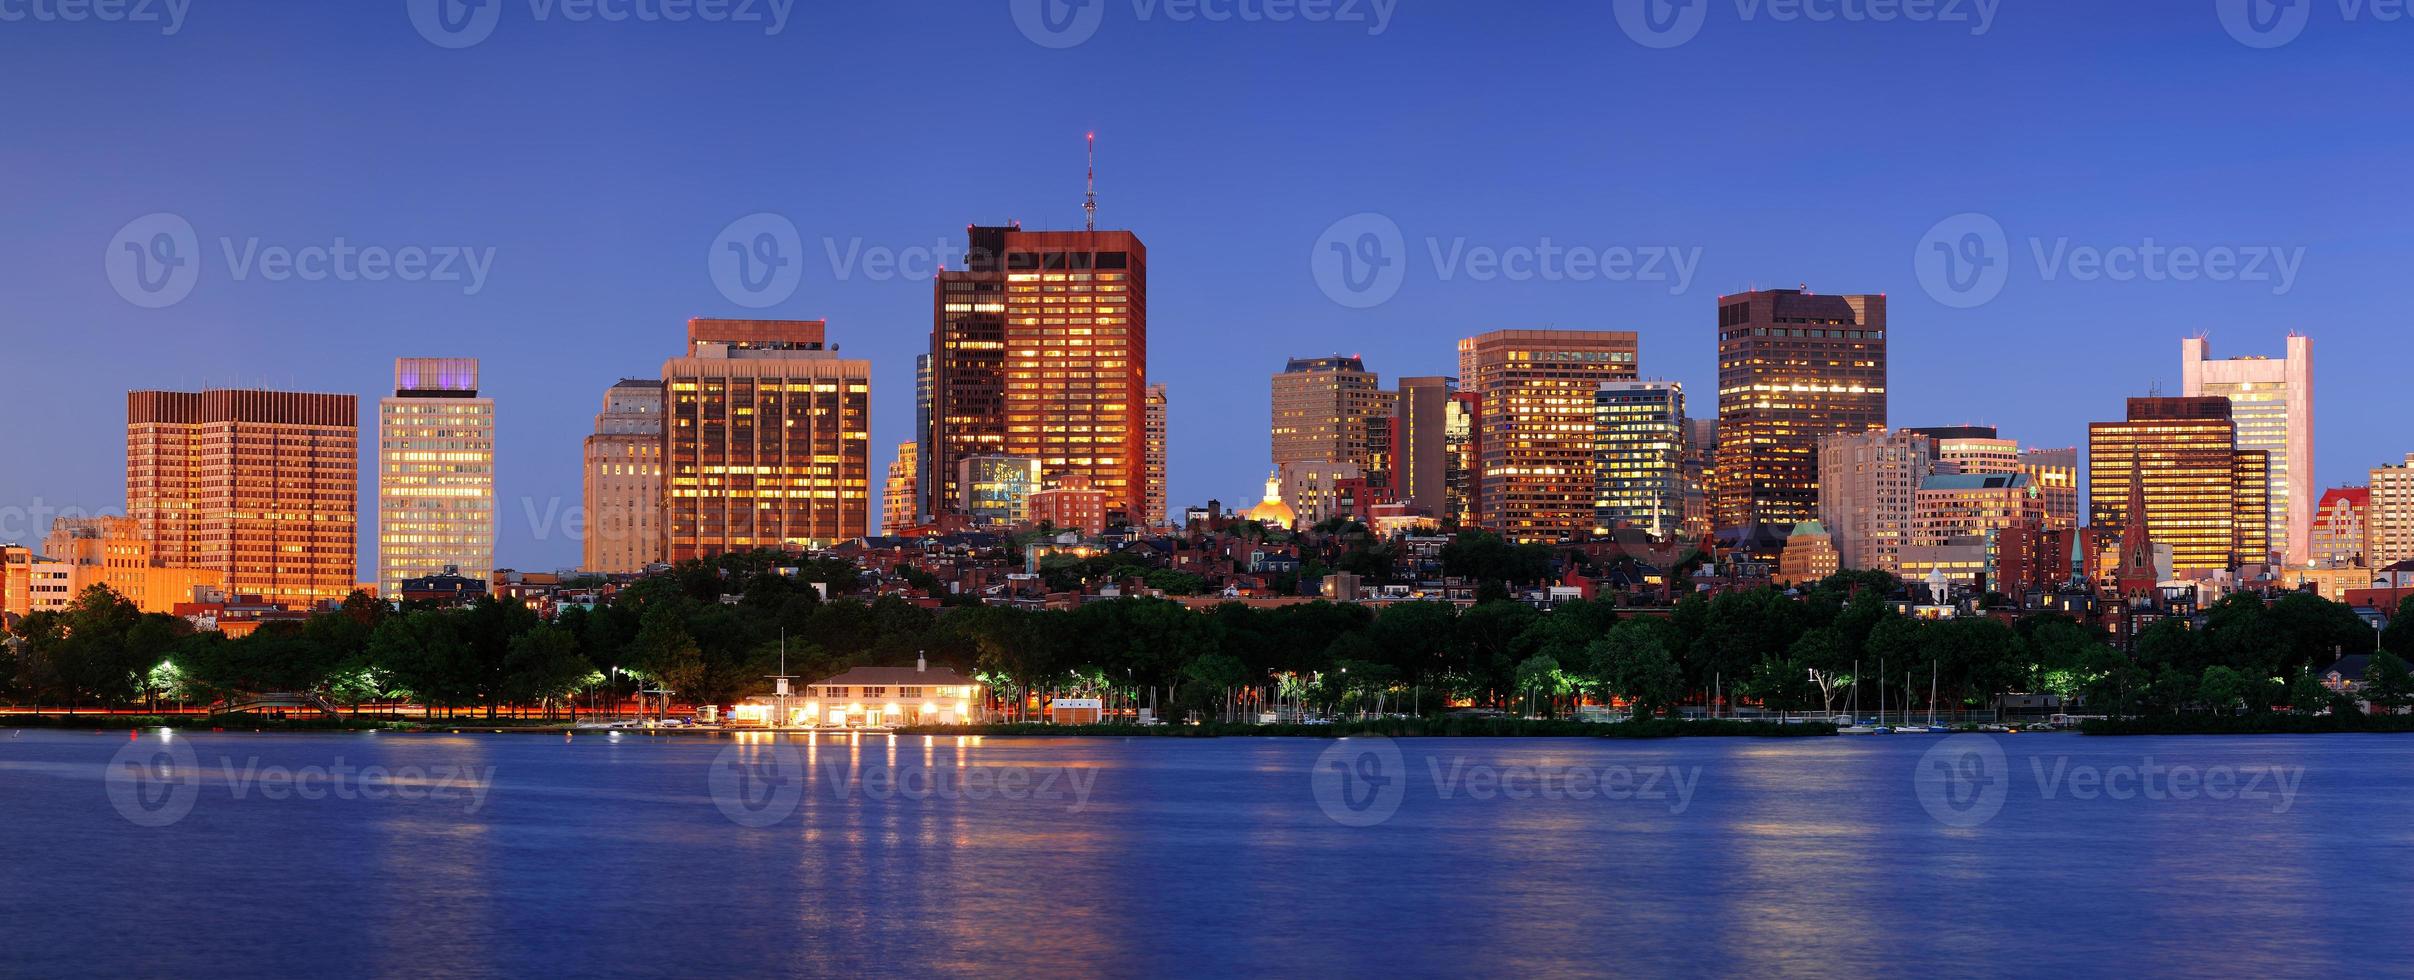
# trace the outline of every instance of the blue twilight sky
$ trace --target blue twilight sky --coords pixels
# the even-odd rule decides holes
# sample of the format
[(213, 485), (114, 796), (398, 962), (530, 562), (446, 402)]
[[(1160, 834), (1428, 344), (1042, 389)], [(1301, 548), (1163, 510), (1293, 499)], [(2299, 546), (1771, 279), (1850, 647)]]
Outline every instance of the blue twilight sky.
[[(2209, 330), (2216, 354), (2276, 353), (2292, 328), (2317, 338), (2319, 481), (2344, 484), (2414, 448), (2399, 424), (2406, 341), (2394, 289), (2408, 252), (2409, 22), (2306, 0), (2264, 34), (2262, 0), (2022, 0), (1947, 0), (1933, 17), (1874, 22), (1867, 12), (1932, 9), (1917, 0), (1695, 0), (1664, 34), (1624, 2), (1404, 3), (1347, 0), (1339, 22), (1255, 18), (1284, 0), (1094, 0), (1054, 35), (1038, 2), (736, 4), (732, 11), (786, 23), (652, 20), (667, 0), (605, 0), (601, 13), (579, 0), (493, 0), (457, 35), (414, 0), (313, 3), (133, 0), (153, 21), (61, 21), (63, 0), (0, 0), (0, 167), (12, 192), (0, 196), (0, 514), (0, 539), (39, 539), (47, 507), (122, 508), (123, 391), (145, 387), (260, 386), (360, 393), (365, 426), (397, 355), (476, 355), (501, 415), (499, 564), (536, 569), (576, 564), (580, 549), (557, 522), (580, 498), (579, 446), (609, 382), (656, 373), (691, 315), (750, 314), (716, 285), (707, 256), (732, 221), (773, 211), (800, 229), (802, 282), (760, 315), (829, 319), (832, 339), (875, 365), (875, 464), (911, 433), (912, 364), (931, 322), (927, 253), (959, 249), (967, 222), (1078, 226), (1084, 131), (1100, 132), (1101, 224), (1137, 230), (1153, 253), (1151, 373), (1172, 388), (1172, 502), (1251, 499), (1267, 471), (1267, 378), (1290, 354), (1361, 353), (1384, 376), (1455, 373), (1454, 341), (1487, 328), (1544, 326), (1641, 330), (1645, 374), (1687, 382), (1696, 415), (1713, 413), (1715, 297), (1754, 286), (1891, 294), (1895, 424), (1993, 423), (2032, 445), (2066, 446), (2154, 385), (2176, 394), (2179, 338)], [(338, 281), (275, 274), (248, 254), (335, 244), (493, 252), (482, 281)], [(151, 241), (161, 211), (190, 223), (200, 252), (189, 294), (163, 308), (125, 273), (127, 240)], [(1322, 239), (1355, 245), (1385, 218), (1400, 229), (1398, 292), (1378, 305), (1311, 261)], [(2116, 260), (2150, 242), (2238, 258), (2142, 271)], [(1518, 257), (1546, 245), (1613, 259), (1536, 273)], [(2005, 275), (1995, 282), (1914, 260), (1939, 244)], [(1695, 257), (1689, 282), (1658, 278), (1670, 263), (1614, 264), (1622, 249)], [(364, 493), (362, 572), (373, 572), (373, 495)], [(846, 258), (898, 254), (908, 275)]]

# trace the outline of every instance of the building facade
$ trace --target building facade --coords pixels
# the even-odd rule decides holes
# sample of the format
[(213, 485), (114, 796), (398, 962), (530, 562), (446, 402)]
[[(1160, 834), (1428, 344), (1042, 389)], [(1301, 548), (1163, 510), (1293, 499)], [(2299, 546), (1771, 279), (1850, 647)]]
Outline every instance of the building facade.
[(156, 564), (136, 522), (130, 517), (105, 516), (85, 518), (56, 518), (39, 557), (32, 560), (32, 567), (49, 588), (19, 613), (63, 609), (90, 586), (106, 586), (145, 613), (171, 613), (177, 603), (193, 602), (196, 588), (225, 590), (225, 574), (215, 570), (167, 567)]
[(2368, 487), (2340, 487), (2326, 490), (2317, 505), (2311, 532), (2311, 548), (2307, 564), (2311, 568), (2334, 568), (2369, 567), (2369, 557), (2373, 554), (2368, 519), (2372, 493)]
[(1147, 489), (1142, 519), (1146, 526), (1156, 528), (1168, 527), (1168, 474), (1169, 452), (1168, 399), (1166, 386), (1160, 382), (1147, 385), (1146, 448)]
[(2313, 449), (2314, 443), (2313, 368), (2310, 337), (2292, 335), (2287, 338), (2284, 358), (2276, 360), (2262, 357), (2214, 359), (2209, 354), (2209, 341), (2202, 336), (2182, 340), (2183, 397), (2218, 396), (2229, 399), (2239, 449), (2265, 452), (2269, 461), (2268, 495), (2272, 544), (2290, 565), (2306, 565), (2311, 551), (2311, 528), (2315, 506)]
[(1684, 518), (1682, 459), (1686, 425), (1684, 392), (1681, 383), (1661, 381), (1603, 383), (1596, 393), (1596, 467), (1595, 532), (1604, 534), (1618, 527), (1635, 527), (1663, 540), (1680, 533)]
[[(942, 272), (934, 283), (932, 450), (934, 473), (949, 481), (960, 472), (959, 460), (974, 455), (1008, 455), (1041, 459), (1048, 480), (1079, 473), (1106, 496), (1110, 516), (1140, 521), (1146, 506), (1147, 255), (1144, 244), (1129, 231), (1036, 232), (1013, 227), (973, 227), (964, 270)], [(960, 497), (957, 487), (933, 482), (932, 501), (950, 506)]]
[(1597, 391), (1603, 383), (1635, 381), (1639, 376), (1639, 336), (1632, 331), (1501, 330), (1460, 341), (1460, 375), (1463, 387), (1479, 399), (1478, 525), (1516, 542), (1556, 542), (1591, 537), (1597, 491), (1595, 425)]
[(867, 361), (841, 359), (825, 346), (823, 321), (690, 320), (687, 355), (663, 363), (666, 398), (664, 532), (666, 559), (673, 563), (752, 549), (811, 549), (870, 533), (870, 368)]
[(1367, 469), (1376, 446), (1371, 422), (1391, 415), (1397, 396), (1383, 389), (1377, 375), (1367, 370), (1359, 357), (1333, 356), (1289, 359), (1283, 371), (1271, 377), (1270, 443), (1274, 465), (1299, 462), (1350, 462)]
[(1911, 544), (1911, 527), (1920, 487), (1935, 472), (1937, 461), (1935, 440), (1913, 431), (1869, 430), (1826, 434), (1819, 439), (1816, 474), (1819, 520), (1835, 537), (1843, 567), (1902, 574), (1901, 550)]
[(2071, 530), (2080, 527), (2079, 453), (2076, 447), (2055, 449), (2032, 449), (2021, 452), (2018, 471), (2028, 476), (2039, 496), (2044, 515), (2044, 527), (2049, 530)]
[(888, 464), (883, 490), (883, 503), (881, 519), (881, 535), (896, 536), (917, 525), (917, 503), (919, 451), (917, 442), (909, 441), (898, 444), (896, 457)]
[(1439, 518), (1447, 509), (1449, 403), (1457, 383), (1453, 377), (1428, 376), (1399, 378), (1391, 423), (1390, 498), (1408, 506), (1411, 512)]
[(2171, 547), (2174, 573), (2182, 577), (2269, 561), (2266, 452), (2237, 449), (2229, 399), (2220, 396), (2129, 399), (2126, 421), (2090, 424), (2089, 458), (2090, 525), (2125, 528), (2130, 524), (2133, 481), (2139, 488), (2138, 501), (2145, 511), (2145, 533), (2154, 545)]
[(1444, 484), (1445, 506), (1440, 518), (1462, 528), (1478, 527), (1481, 490), (1481, 397), (1474, 392), (1459, 390), (1452, 393), (1445, 407), (1444, 444), (1445, 468)]
[(466, 577), (485, 579), (493, 572), (496, 517), (495, 480), (495, 403), (479, 394), (479, 363), (473, 358), (400, 358), (395, 362), (394, 395), (379, 401), (379, 594), (397, 597), (404, 580), (442, 574), (449, 568)]
[(582, 570), (605, 574), (633, 574), (664, 559), (661, 525), (664, 481), (664, 386), (659, 380), (624, 379), (607, 389), (591, 435), (585, 439), (583, 453), (585, 518), (582, 528)]
[(1029, 500), (1032, 521), (1061, 530), (1078, 530), (1086, 535), (1101, 535), (1109, 524), (1105, 492), (1093, 486), (1088, 478), (1079, 474), (1070, 474), (1059, 478), (1056, 484), (1031, 494)]
[(357, 396), (249, 390), (215, 390), (199, 392), (137, 391), (128, 395), (127, 506), (156, 564), (198, 569), (219, 573), (234, 593), (297, 609), (343, 599), (357, 586), (359, 428)]
[(2368, 565), (2376, 569), (2414, 558), (2414, 454), (2408, 454), (2403, 463), (2378, 467), (2369, 471), (2368, 507), (2366, 517), (2369, 546)]
[[(1817, 295), (1798, 290), (1771, 290), (1721, 297), (1718, 305), (1719, 438), (1712, 520), (1722, 530), (1757, 523), (1791, 526), (1819, 515), (1819, 438), (1825, 434), (1869, 431), (1887, 426), (1888, 371), (1887, 304), (1884, 295)], [(1846, 532), (1829, 521), (1828, 528), (1842, 536)], [(1845, 547), (1845, 562), (1852, 565), (1850, 549)]]
[(959, 487), (960, 498), (952, 512), (966, 516), (975, 526), (997, 526), (1017, 524), (1032, 520), (1030, 508), (1031, 496), (1042, 489), (1042, 466), (1039, 460), (1025, 457), (975, 456), (959, 460), (959, 473), (955, 485)]

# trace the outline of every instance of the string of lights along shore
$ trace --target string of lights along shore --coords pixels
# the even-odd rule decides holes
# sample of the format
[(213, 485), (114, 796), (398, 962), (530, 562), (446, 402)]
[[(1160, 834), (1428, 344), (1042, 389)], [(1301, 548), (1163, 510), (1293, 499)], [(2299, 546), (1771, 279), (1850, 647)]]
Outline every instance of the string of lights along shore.
[[(1241, 506), (1211, 500), (1170, 511), (1166, 483), (1171, 392), (1148, 376), (1149, 251), (1137, 231), (1097, 229), (1094, 181), (1078, 230), (968, 224), (964, 262), (935, 275), (928, 351), (915, 359), (914, 438), (888, 451), (871, 445), (872, 363), (838, 354), (847, 324), (695, 316), (655, 377), (609, 379), (583, 450), (582, 574), (623, 578), (684, 561), (770, 548), (799, 554), (869, 541), (1042, 531), (1052, 546), (1119, 547), (1258, 526), (1257, 534), (1358, 529), (1387, 540), (1442, 541), (1469, 530), (1584, 553), (1588, 570), (1626, 563), (1665, 584), (1688, 554), (1698, 573), (1792, 585), (1848, 568), (1881, 570), (1937, 592), (2024, 594), (2079, 582), (2275, 584), (2339, 595), (2414, 557), (2414, 455), (2373, 466), (2367, 485), (2316, 489), (2311, 338), (2288, 333), (2274, 355), (2215, 359), (2208, 337), (2182, 337), (2179, 394), (2110, 392), (2083, 442), (2032, 444), (1985, 426), (1903, 423), (1889, 411), (1887, 296), (1774, 288), (1718, 297), (1698, 332), (1511, 328), (1474, 330), (1456, 343), (1457, 374), (1413, 373), (1388, 386), (1362, 356), (1291, 351), (1269, 359), (1269, 469), (1255, 502), (1256, 473), (1220, 474)], [(393, 601), (485, 595), (515, 573), (497, 569), (494, 447), (512, 393), (482, 391), (475, 358), (404, 356), (377, 406), (376, 487), (358, 488), (359, 400), (354, 394), (235, 390), (128, 394), (125, 516), (60, 518), (44, 540), (0, 547), (0, 608), (12, 616), (62, 608), (89, 585), (109, 585), (147, 611), (303, 612), (364, 592)], [(1650, 349), (1669, 341), (1714, 348), (1719, 372), (1710, 398), (1652, 374)], [(362, 499), (375, 500), (376, 574), (362, 582), (353, 557)], [(1297, 589), (1349, 600), (1348, 583), (1309, 582)], [(1202, 395), (1196, 411), (1231, 412)]]

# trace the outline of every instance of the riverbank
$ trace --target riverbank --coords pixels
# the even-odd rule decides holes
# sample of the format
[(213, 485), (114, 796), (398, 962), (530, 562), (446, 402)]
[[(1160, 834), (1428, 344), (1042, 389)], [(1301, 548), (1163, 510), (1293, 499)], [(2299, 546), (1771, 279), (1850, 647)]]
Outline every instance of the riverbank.
[(183, 731), (290, 732), (368, 731), (410, 733), (492, 732), (497, 733), (554, 733), (572, 729), (569, 722), (560, 720), (518, 719), (458, 719), (410, 720), (370, 717), (319, 717), (282, 719), (248, 715), (0, 714), (0, 729), (31, 729), (108, 731), (164, 728)]
[(900, 728), (898, 734), (1063, 737), (1171, 737), (1176, 738), (1277, 737), (1333, 738), (1366, 735), (1405, 738), (1434, 737), (1523, 737), (1652, 739), (1682, 737), (1806, 737), (1835, 735), (1837, 726), (1823, 722), (1783, 724), (1763, 721), (1654, 719), (1616, 723), (1496, 718), (1384, 718), (1316, 724), (1264, 724), (1212, 723), (1197, 725), (1055, 725), (1036, 723)]
[(2089, 735), (2125, 736), (2148, 735), (2238, 735), (2275, 734), (2414, 733), (2414, 715), (2327, 715), (2315, 716), (2265, 713), (2257, 715), (2188, 715), (2092, 720), (2081, 723), (2081, 731)]

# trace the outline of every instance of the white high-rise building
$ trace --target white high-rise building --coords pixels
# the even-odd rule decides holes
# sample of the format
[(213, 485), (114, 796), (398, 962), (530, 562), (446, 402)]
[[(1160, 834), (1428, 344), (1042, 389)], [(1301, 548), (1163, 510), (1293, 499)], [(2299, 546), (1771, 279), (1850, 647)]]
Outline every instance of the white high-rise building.
[(2237, 450), (2263, 450), (2269, 454), (2269, 535), (2292, 567), (2307, 564), (2311, 551), (2313, 517), (2318, 501), (2314, 488), (2313, 439), (2313, 373), (2310, 337), (2292, 334), (2287, 338), (2285, 358), (2247, 357), (2212, 360), (2205, 337), (2183, 339), (2183, 396), (2225, 396), (2231, 401)]
[(1935, 439), (1915, 431), (1874, 429), (1861, 432), (1823, 434), (1818, 441), (1818, 507), (1820, 522), (1835, 536), (1843, 568), (1900, 572), (1902, 549), (1909, 547), (1917, 494), (1924, 481), (1936, 472), (1938, 459)]
[(398, 599), (404, 580), (439, 575), (451, 568), (464, 577), (487, 581), (493, 569), (495, 529), (495, 408), (492, 399), (479, 397), (479, 361), (471, 358), (401, 358), (396, 360), (394, 395), (381, 400), (379, 411), (379, 585), (383, 598)]

